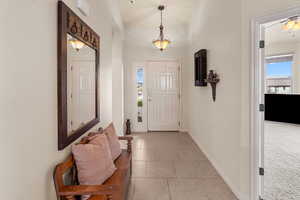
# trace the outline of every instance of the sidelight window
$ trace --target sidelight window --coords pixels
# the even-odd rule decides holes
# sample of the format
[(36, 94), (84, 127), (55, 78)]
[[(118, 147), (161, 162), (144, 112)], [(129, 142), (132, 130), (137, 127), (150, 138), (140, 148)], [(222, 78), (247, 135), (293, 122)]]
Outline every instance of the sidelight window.
[(144, 97), (143, 93), (144, 81), (144, 69), (142, 67), (138, 67), (140, 68), (137, 68), (136, 76), (137, 84), (137, 112), (138, 110), (137, 117), (137, 121), (140, 123), (144, 122), (143, 121), (143, 115)]

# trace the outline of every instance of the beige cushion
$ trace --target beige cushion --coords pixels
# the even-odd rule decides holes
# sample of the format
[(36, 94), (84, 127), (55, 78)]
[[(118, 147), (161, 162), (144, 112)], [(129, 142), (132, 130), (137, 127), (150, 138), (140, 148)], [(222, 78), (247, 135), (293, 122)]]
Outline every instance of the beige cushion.
[(113, 162), (108, 142), (107, 138), (104, 134), (100, 134), (95, 137), (94, 136), (93, 140), (97, 145), (89, 143), (87, 144), (80, 144), (72, 146), (72, 151), (77, 166), (78, 172), (78, 178), (81, 185), (99, 185), (112, 176), (116, 168)]
[(111, 151), (111, 153), (113, 160), (114, 160), (120, 156), (121, 152), (121, 146), (113, 124), (112, 122), (106, 129), (104, 129), (103, 133), (107, 136)]

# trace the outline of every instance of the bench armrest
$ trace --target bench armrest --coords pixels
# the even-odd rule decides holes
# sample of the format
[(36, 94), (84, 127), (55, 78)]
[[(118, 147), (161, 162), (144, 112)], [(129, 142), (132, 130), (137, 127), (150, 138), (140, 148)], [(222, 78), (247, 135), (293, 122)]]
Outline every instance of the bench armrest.
[(57, 193), (61, 196), (68, 196), (87, 195), (112, 195), (114, 192), (119, 191), (120, 187), (116, 185), (75, 185), (73, 186), (65, 186), (61, 187), (59, 193)]
[(131, 136), (122, 136), (118, 137), (119, 139), (120, 140), (126, 140), (127, 142), (127, 150), (130, 154), (132, 151), (132, 143), (133, 137)]

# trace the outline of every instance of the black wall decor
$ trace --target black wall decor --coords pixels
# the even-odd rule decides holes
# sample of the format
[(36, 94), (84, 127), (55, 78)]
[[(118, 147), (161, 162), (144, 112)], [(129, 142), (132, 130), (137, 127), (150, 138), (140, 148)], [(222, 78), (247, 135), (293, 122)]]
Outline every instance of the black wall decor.
[(300, 99), (300, 95), (290, 94), (265, 94), (265, 120), (272, 121), (290, 123), (296, 124), (300, 124), (300, 104), (299, 106)]
[(195, 76), (195, 86), (207, 86), (207, 82), (205, 81), (207, 77), (207, 51), (206, 49), (202, 49), (200, 50), (194, 54), (194, 58), (195, 72), (194, 70)]

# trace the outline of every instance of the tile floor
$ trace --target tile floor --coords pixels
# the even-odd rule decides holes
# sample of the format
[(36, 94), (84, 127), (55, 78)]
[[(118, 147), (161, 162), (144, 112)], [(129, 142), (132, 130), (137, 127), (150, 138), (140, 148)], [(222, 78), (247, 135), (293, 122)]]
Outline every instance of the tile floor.
[(160, 133), (155, 132), (151, 133), (140, 133), (134, 134), (133, 151), (133, 175), (131, 187), (129, 193), (129, 200), (237, 200), (237, 199), (201, 151), (186, 133), (168, 132)]

